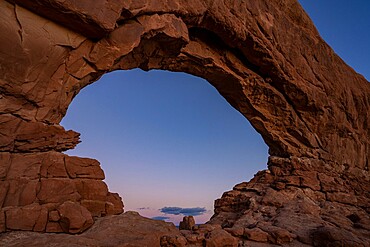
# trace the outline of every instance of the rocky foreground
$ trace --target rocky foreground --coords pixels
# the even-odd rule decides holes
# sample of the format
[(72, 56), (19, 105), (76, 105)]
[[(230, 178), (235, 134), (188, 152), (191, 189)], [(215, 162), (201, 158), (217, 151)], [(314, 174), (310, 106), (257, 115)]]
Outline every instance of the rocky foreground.
[[(108, 216), (103, 218), (99, 218), (93, 226), (85, 232), (79, 235), (28, 232), (26, 231), (16, 231), (0, 234), (0, 246), (14, 247), (19, 246), (38, 247), (42, 246), (65, 247), (75, 247), (84, 246), (95, 247), (106, 246), (135, 247), (178, 246), (238, 246), (239, 241), (226, 231), (217, 225), (205, 225), (195, 226), (193, 231), (187, 230), (179, 230), (171, 223), (146, 218), (141, 216), (136, 212), (131, 211), (120, 215)], [(273, 245), (244, 241), (244, 246), (273, 246)]]
[(11, 247), (20, 246), (38, 247), (43, 246), (64, 246), (68, 247), (87, 246), (138, 246), (160, 246), (160, 238), (164, 235), (179, 235), (178, 229), (171, 223), (144, 218), (135, 212), (126, 212), (124, 214), (106, 217), (97, 219), (95, 223), (92, 227), (82, 234), (78, 235), (43, 233), (20, 231), (16, 231), (0, 234), (0, 246), (7, 246)]
[(292, 185), (286, 185), (284, 189), (278, 184), (270, 186), (273, 176), (269, 170), (258, 173), (250, 182), (246, 182), (236, 185), (232, 191), (225, 192), (223, 196), (215, 202), (215, 214), (207, 224), (195, 225), (193, 217), (185, 217), (178, 230), (174, 224), (142, 217), (136, 212), (129, 211), (123, 214), (97, 218), (95, 224), (85, 232), (78, 235), (16, 231), (0, 234), (0, 246), (31, 246), (108, 246), (153, 247), (157, 246), (170, 247), (224, 247), (305, 246), (342, 246), (365, 247), (369, 246), (370, 226), (370, 217), (366, 211), (350, 205), (340, 204), (334, 201), (327, 201), (320, 197), (320, 192), (308, 188), (302, 188)]

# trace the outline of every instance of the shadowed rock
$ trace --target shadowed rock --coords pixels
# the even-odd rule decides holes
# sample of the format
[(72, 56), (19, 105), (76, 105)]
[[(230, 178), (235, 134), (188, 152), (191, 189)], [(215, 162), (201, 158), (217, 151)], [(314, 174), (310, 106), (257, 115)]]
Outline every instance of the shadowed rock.
[(195, 225), (195, 221), (193, 216), (184, 216), (182, 221), (180, 222), (179, 227), (180, 230), (192, 230)]

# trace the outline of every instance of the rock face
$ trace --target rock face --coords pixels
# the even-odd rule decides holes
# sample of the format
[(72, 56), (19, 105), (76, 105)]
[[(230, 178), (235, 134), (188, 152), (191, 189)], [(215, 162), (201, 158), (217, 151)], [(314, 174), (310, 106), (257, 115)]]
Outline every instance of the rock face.
[[(269, 147), (268, 171), (258, 173), (252, 181), (238, 185), (215, 202), (215, 214), (210, 223), (221, 227), (204, 234), (203, 242), (215, 243), (230, 238), (246, 243), (252, 241), (264, 243), (325, 246), (329, 243), (333, 246), (366, 246), (370, 240), (370, 178), (369, 174), (370, 146), (370, 84), (343, 62), (321, 38), (309, 18), (295, 0), (227, 1), (220, 0), (194, 1), (183, 0), (165, 1), (140, 0), (136, 1), (97, 1), (47, 0), (29, 1), (9, 0), (0, 2), (0, 29), (2, 34), (0, 40), (0, 231), (23, 230), (45, 232), (79, 233), (91, 226), (95, 217), (122, 213), (123, 205), (118, 195), (110, 193), (103, 181), (104, 175), (97, 160), (69, 157), (61, 152), (75, 147), (79, 141), (79, 133), (64, 130), (59, 124), (72, 100), (80, 90), (104, 74), (113, 70), (139, 68), (144, 70), (157, 69), (186, 72), (207, 79), (230, 104), (242, 113), (262, 136)], [(181, 237), (163, 239), (163, 245), (175, 241), (179, 246), (185, 242)], [(196, 234), (187, 232), (187, 244)]]
[(0, 234), (1, 239), (0, 244), (1, 247), (16, 247), (20, 246), (39, 247), (39, 246), (68, 247), (72, 246), (79, 247), (121, 246), (134, 247), (160, 247), (160, 237), (167, 235), (181, 235), (173, 224), (144, 218), (134, 212), (126, 212), (125, 214), (104, 217), (97, 220), (93, 226), (82, 234), (78, 235), (57, 234), (49, 233), (19, 232), (13, 232)]
[(106, 185), (103, 181), (104, 174), (98, 161), (92, 159), (73, 157), (54, 151), (48, 152), (20, 153), (0, 153), (0, 158), (3, 175), (1, 183), (0, 196), (1, 213), (6, 219), (3, 230), (28, 230), (35, 231), (79, 233), (91, 226), (93, 222), (93, 216), (103, 216), (111, 214), (118, 214), (123, 212), (123, 206), (118, 194), (109, 193)]
[[(276, 175), (269, 170), (260, 172), (249, 182), (236, 185), (232, 191), (225, 192), (221, 198), (215, 201), (215, 214), (209, 223), (219, 225), (236, 237), (257, 242), (281, 245), (287, 245), (299, 241), (298, 247), (304, 244), (310, 246), (364, 246), (369, 243), (370, 219), (368, 209), (357, 206), (354, 202), (339, 202), (328, 197), (322, 191), (296, 185), (286, 185), (282, 188), (280, 182), (276, 180)], [(357, 196), (342, 193), (337, 200), (346, 200), (350, 197), (354, 198)]]

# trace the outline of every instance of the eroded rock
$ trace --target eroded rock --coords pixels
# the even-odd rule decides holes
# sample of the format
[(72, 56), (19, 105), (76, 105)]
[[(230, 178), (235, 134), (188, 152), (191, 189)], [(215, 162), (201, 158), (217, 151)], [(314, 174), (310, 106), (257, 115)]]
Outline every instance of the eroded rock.
[[(0, 2), (0, 31), (7, 34), (0, 37), (0, 231), (17, 230), (78, 233), (92, 225), (92, 217), (123, 213), (123, 204), (119, 195), (110, 193), (104, 181), (104, 175), (97, 160), (67, 156), (61, 152), (75, 147), (79, 142), (79, 133), (62, 128), (59, 124), (73, 98), (83, 88), (107, 72), (120, 69), (161, 69), (186, 72), (203, 78), (210, 82), (228, 102), (245, 116), (262, 136), (269, 147), (268, 171), (258, 172), (251, 181), (237, 185), (215, 202), (215, 214), (210, 223), (195, 229), (170, 234), (163, 240), (163, 244), (196, 246), (205, 243), (218, 246), (227, 238), (231, 245), (252, 243), (256, 246), (286, 244), (297, 246), (326, 244), (325, 239), (332, 239), (332, 243), (344, 243), (354, 246), (369, 243), (370, 183), (369, 167), (370, 139), (370, 118), (369, 113), (370, 84), (343, 62), (321, 38), (311, 21), (296, 0), (244, 1), (120, 1), (97, 1), (92, 4), (85, 1), (42, 0), (31, 2), (9, 0)], [(166, 226), (151, 222), (157, 231)], [(18, 222), (23, 214), (26, 220)], [(92, 246), (97, 243), (86, 240)]]
[[(17, 246), (53, 246), (57, 247), (68, 246), (79, 246), (83, 247), (88, 246), (94, 247), (103, 246), (124, 246), (141, 247), (145, 246), (156, 247), (160, 247), (160, 237), (167, 235), (174, 235), (181, 236), (177, 228), (171, 223), (144, 218), (135, 212), (128, 212), (115, 216), (109, 216), (97, 219), (94, 225), (83, 233), (74, 235), (66, 234), (39, 233), (31, 232), (24, 232), (16, 231), (0, 234), (0, 246), (8, 247)], [(54, 229), (58, 230), (58, 226), (53, 222), (49, 222), (48, 226), (50, 232)], [(67, 203), (64, 208), (80, 210), (75, 208), (76, 204)], [(77, 224), (82, 224), (83, 221), (72, 219), (74, 221), (73, 225)]]
[(195, 225), (195, 221), (193, 216), (184, 216), (182, 221), (180, 222), (179, 227), (180, 230), (192, 230)]
[(60, 217), (59, 218), (60, 225), (64, 232), (71, 233), (80, 233), (84, 231), (88, 228), (93, 224), (93, 220), (91, 214), (86, 208), (75, 202), (66, 201), (57, 208)]

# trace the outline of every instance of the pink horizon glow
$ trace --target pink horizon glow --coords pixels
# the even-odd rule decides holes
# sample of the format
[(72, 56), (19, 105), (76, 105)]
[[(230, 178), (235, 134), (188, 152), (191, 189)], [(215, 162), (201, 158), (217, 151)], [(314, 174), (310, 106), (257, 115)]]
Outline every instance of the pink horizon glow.
[[(128, 209), (126, 210), (125, 208), (125, 211), (133, 211), (138, 212), (141, 216), (149, 218), (157, 217), (159, 216), (164, 217), (168, 217), (168, 219), (164, 219), (164, 221), (174, 223), (178, 227), (180, 220), (181, 222), (184, 216), (183, 214), (175, 215), (162, 213), (159, 209), (149, 208), (151, 207), (147, 207), (145, 208)], [(207, 210), (206, 212), (200, 215), (194, 216), (194, 217), (196, 224), (202, 224), (206, 223), (210, 219), (213, 214), (213, 210)]]

